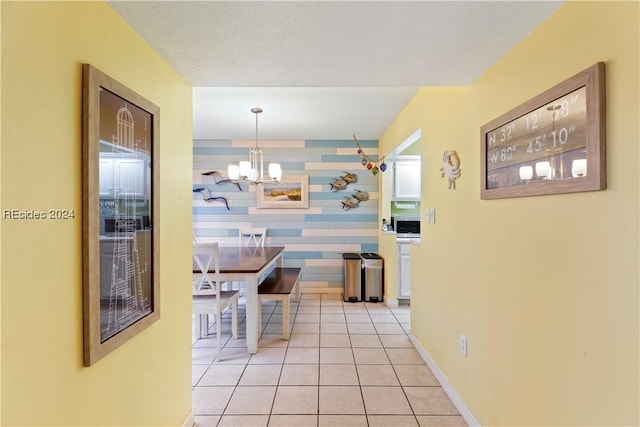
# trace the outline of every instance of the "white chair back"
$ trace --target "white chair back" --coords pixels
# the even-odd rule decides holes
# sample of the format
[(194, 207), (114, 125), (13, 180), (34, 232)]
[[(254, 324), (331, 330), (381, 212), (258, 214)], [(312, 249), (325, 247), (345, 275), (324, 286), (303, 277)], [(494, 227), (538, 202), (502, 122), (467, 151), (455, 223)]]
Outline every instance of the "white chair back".
[(221, 290), (220, 271), (220, 260), (218, 243), (193, 243), (194, 268), (192, 298), (192, 311), (194, 315), (196, 338), (199, 339), (204, 335), (208, 334), (209, 327), (208, 314), (216, 314), (216, 338), (217, 360), (221, 359), (222, 339), (222, 331), (221, 327), (222, 312), (228, 308), (232, 309), (232, 335), (236, 340), (238, 336), (238, 291), (225, 291)]
[(239, 245), (245, 247), (264, 247), (267, 232), (267, 228), (252, 228), (248, 229), (239, 229)]
[(199, 273), (194, 273), (193, 288), (193, 295), (219, 295), (220, 290), (219, 269), (219, 250), (217, 241), (210, 243), (193, 243), (193, 257), (197, 268), (194, 267), (194, 270), (199, 270)]

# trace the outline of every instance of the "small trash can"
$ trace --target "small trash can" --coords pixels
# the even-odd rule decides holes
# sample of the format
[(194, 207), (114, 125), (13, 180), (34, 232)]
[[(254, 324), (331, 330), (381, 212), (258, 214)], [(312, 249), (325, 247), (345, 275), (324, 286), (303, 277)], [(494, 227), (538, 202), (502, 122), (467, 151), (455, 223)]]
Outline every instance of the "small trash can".
[(364, 301), (371, 302), (383, 302), (383, 260), (380, 255), (373, 253), (361, 253), (362, 262), (364, 289)]
[(362, 301), (362, 259), (359, 253), (343, 253), (344, 265), (344, 302), (358, 302)]

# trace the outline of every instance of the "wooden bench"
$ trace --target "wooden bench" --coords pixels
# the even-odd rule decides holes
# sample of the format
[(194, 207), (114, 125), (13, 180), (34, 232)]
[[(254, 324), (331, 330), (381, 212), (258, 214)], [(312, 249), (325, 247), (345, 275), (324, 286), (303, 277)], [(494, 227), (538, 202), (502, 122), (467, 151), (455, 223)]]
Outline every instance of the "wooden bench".
[(300, 298), (299, 279), (301, 268), (283, 268), (277, 267), (262, 281), (258, 288), (258, 292), (260, 300), (278, 300), (282, 302), (282, 317), (283, 339), (288, 341), (290, 334), (290, 296), (295, 290), (295, 301), (299, 302)]

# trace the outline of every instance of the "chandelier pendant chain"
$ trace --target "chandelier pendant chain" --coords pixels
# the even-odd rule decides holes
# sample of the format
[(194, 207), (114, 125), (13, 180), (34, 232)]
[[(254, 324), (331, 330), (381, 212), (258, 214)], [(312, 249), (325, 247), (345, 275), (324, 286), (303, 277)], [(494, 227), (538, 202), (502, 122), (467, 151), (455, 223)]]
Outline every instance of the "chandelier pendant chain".
[(263, 154), (262, 149), (259, 145), (258, 126), (258, 115), (263, 112), (263, 108), (255, 107), (251, 108), (251, 112), (255, 114), (255, 136), (255, 147), (251, 150), (250, 155), (251, 170), (254, 171), (254, 170), (258, 172), (258, 177), (251, 177), (252, 180), (256, 180), (258, 184), (264, 181), (263, 158)]

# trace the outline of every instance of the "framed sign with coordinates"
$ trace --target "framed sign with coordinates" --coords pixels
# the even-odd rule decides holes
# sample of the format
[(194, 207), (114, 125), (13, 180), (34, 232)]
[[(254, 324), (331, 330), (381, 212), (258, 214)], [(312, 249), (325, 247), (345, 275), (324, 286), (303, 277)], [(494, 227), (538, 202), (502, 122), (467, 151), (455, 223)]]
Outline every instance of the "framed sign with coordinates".
[(603, 62), (599, 62), (499, 117), (481, 127), (481, 199), (489, 199), (600, 190), (606, 189), (605, 144), (605, 67)]

